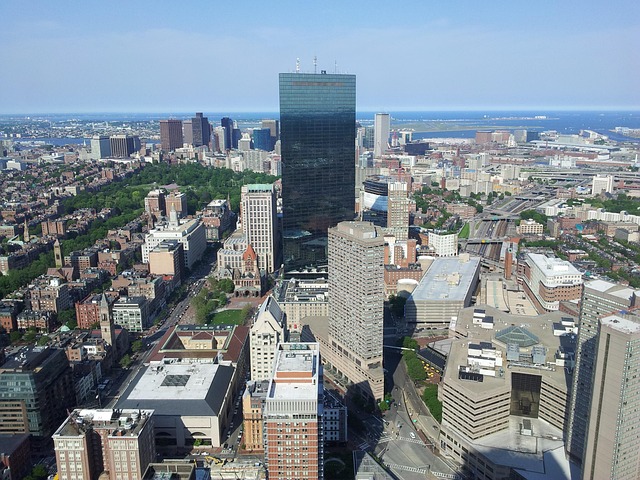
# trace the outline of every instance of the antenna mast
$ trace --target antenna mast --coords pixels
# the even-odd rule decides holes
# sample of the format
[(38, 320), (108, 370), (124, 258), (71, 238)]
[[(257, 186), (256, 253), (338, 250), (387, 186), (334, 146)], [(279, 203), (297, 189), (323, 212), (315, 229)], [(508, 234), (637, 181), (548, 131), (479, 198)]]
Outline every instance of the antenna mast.
[(296, 60), (296, 73), (300, 73), (300, 60), (298, 57)]
[(317, 56), (314, 55), (313, 61), (314, 67), (314, 74), (317, 74)]

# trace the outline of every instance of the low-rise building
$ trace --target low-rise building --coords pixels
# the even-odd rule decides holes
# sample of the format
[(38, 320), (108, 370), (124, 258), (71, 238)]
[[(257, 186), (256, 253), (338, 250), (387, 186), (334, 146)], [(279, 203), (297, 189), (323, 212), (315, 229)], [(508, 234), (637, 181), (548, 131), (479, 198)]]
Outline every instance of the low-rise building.
[(121, 297), (113, 303), (112, 309), (113, 323), (126, 329), (130, 332), (142, 332), (151, 326), (151, 319), (149, 313), (148, 302), (145, 297)]
[(428, 328), (448, 328), (450, 323), (457, 315), (461, 309), (469, 306), (478, 284), (480, 268), (480, 258), (470, 257), (467, 253), (458, 257), (448, 258), (436, 258), (433, 262), (409, 297), (405, 305), (405, 317), (408, 323), (419, 324)]
[(560, 301), (577, 300), (581, 297), (583, 281), (582, 275), (570, 262), (536, 253), (526, 253), (521, 261), (522, 266), (519, 265), (519, 270), (522, 274), (522, 283), (525, 291), (531, 299), (540, 313), (555, 311), (559, 310)]
[(103, 472), (107, 472), (110, 479), (117, 480), (126, 480), (141, 479), (149, 463), (156, 459), (153, 410), (137, 408), (133, 409), (75, 409), (55, 432), (53, 438), (59, 480), (97, 480)]

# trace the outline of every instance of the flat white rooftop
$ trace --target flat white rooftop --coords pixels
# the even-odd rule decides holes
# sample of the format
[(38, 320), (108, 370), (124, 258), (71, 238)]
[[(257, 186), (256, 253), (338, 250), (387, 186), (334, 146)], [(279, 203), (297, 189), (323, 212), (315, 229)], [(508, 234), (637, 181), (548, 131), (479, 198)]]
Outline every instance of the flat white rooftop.
[(415, 301), (425, 300), (444, 301), (461, 301), (465, 300), (480, 266), (480, 258), (474, 257), (470, 257), (467, 262), (462, 257), (436, 258), (422, 278), (416, 289), (412, 292), (411, 296)]
[(527, 253), (528, 256), (537, 267), (543, 272), (546, 277), (573, 275), (582, 275), (570, 262), (557, 258), (551, 258), (541, 254), (533, 253)]
[(210, 389), (219, 367), (217, 364), (204, 363), (184, 364), (169, 364), (147, 369), (128, 396), (128, 400), (200, 400), (205, 398)]

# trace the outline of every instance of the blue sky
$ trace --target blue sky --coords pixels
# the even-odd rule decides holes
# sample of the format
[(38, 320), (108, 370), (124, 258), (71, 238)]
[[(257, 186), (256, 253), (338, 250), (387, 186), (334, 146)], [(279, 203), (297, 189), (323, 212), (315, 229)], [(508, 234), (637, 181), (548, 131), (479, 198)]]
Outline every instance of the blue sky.
[(398, 2), (382, 1), (295, 1), (291, 0), (231, 1), (112, 0), (108, 1), (33, 1), (0, 0), (0, 113), (97, 112), (278, 111), (278, 72), (293, 71), (298, 57), (303, 71), (313, 71), (313, 56), (318, 57), (318, 69), (357, 74), (357, 110), (407, 110), (640, 108), (640, 4), (637, 0), (595, 1), (553, 0), (525, 1), (430, 0)]

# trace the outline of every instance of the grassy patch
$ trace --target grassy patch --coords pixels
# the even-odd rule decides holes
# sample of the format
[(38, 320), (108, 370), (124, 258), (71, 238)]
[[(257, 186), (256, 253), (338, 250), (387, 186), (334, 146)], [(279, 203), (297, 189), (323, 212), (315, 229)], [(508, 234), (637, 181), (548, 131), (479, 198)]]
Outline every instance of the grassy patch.
[(459, 234), (458, 233), (458, 238), (469, 238), (470, 228), (470, 227), (469, 223), (465, 223), (465, 224), (462, 228)]
[(242, 324), (245, 315), (243, 310), (223, 310), (225, 311), (216, 312), (213, 317), (211, 323), (216, 324), (234, 324), (238, 325)]
[(425, 389), (422, 395), (422, 399), (430, 411), (435, 420), (441, 423), (442, 417), (442, 402), (439, 401), (437, 397), (438, 391), (438, 385), (430, 384), (426, 385)]

